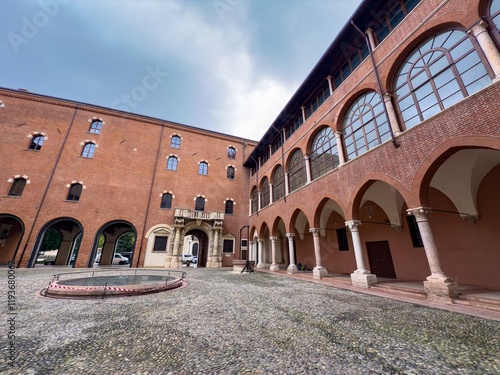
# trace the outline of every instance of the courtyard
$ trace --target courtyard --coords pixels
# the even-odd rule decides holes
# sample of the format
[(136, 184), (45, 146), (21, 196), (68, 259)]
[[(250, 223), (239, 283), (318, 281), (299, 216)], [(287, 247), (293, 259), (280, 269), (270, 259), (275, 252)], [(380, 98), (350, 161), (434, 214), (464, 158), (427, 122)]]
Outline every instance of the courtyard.
[[(0, 374), (275, 374), (500, 374), (500, 322), (355, 292), (267, 273), (236, 274), (227, 269), (187, 268), (187, 286), (167, 292), (140, 296), (89, 300), (44, 299), (35, 294), (47, 285), (52, 275), (67, 269), (51, 268), (16, 269), (15, 359), (13, 368), (4, 361), (0, 361)], [(7, 311), (5, 307), (2, 322), (2, 343), (7, 335)], [(3, 274), (7, 281), (7, 268)]]

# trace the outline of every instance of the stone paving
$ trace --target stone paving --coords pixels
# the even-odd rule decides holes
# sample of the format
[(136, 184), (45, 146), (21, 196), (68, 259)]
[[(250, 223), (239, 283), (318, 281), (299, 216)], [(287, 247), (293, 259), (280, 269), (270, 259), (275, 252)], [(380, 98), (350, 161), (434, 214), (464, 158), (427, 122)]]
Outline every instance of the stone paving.
[[(8, 350), (7, 302), (3, 303), (3, 318), (0, 323), (2, 352), (0, 366), (0, 374), (285, 374), (500, 374), (500, 322), (450, 312), (273, 275), (265, 273), (237, 274), (228, 269), (188, 269), (188, 287), (163, 293), (99, 300), (66, 300), (41, 298), (34, 294), (47, 285), (53, 274), (63, 270), (51, 269), (16, 269), (17, 313), (15, 323), (16, 346), (17, 354), (12, 367), (3, 359)], [(7, 269), (1, 269), (4, 276), (4, 290), (7, 290)]]

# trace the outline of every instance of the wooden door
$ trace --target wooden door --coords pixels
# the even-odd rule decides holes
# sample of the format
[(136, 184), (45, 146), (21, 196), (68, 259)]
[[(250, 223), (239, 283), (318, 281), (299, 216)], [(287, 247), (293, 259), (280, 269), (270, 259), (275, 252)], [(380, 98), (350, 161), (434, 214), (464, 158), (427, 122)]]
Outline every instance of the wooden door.
[(367, 251), (370, 265), (370, 271), (374, 274), (379, 277), (392, 278), (396, 278), (396, 276), (388, 241), (375, 241), (373, 242), (366, 242)]

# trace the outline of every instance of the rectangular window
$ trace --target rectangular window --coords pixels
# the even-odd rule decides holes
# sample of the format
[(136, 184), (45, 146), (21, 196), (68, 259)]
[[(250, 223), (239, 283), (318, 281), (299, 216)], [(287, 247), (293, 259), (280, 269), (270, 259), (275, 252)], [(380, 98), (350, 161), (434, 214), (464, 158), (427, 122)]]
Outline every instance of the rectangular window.
[(233, 253), (234, 251), (234, 240), (232, 239), (224, 239), (223, 242), (223, 253)]
[(413, 245), (413, 247), (423, 247), (423, 244), (421, 236), (415, 216), (411, 215), (407, 215), (406, 217)]
[(346, 228), (340, 228), (336, 230), (338, 243), (339, 251), (348, 251), (349, 249), (348, 243), (347, 234)]
[(155, 236), (154, 246), (153, 247), (153, 251), (166, 251), (167, 245), (168, 236)]

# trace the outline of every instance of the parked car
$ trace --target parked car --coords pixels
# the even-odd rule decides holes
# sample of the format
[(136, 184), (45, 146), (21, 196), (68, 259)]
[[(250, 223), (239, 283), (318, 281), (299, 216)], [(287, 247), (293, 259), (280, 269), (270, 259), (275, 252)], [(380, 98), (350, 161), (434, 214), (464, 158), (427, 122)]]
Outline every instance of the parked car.
[(132, 261), (131, 256), (132, 258), (132, 252), (121, 252), (120, 254), (125, 257), (129, 259), (129, 263), (130, 262)]
[(182, 254), (182, 264), (186, 264), (188, 267), (190, 263), (193, 263), (193, 258), (194, 258), (192, 254)]
[(130, 263), (128, 258), (125, 257), (119, 253), (115, 253), (114, 256), (112, 264), (115, 265), (123, 265), (128, 264)]

